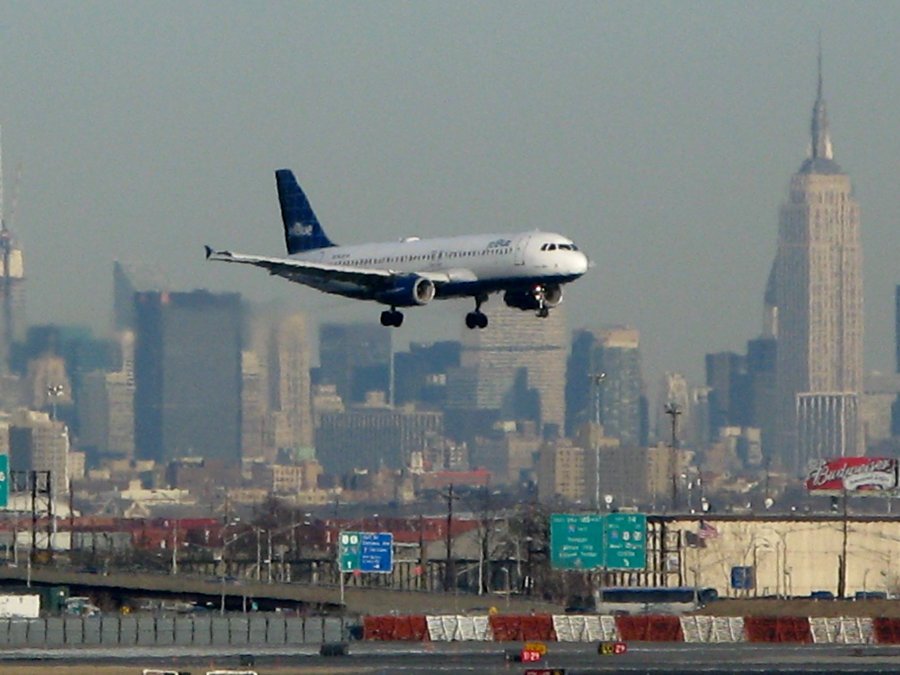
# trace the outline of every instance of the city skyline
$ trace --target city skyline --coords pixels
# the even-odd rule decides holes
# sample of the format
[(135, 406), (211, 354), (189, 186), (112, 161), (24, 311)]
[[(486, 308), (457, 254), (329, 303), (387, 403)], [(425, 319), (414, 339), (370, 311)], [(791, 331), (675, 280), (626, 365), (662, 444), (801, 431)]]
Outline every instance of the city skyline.
[[(201, 243), (258, 244), (276, 254), (281, 245), (271, 170), (291, 165), (316, 194), (320, 215), (341, 242), (434, 233), (448, 226), (470, 232), (484, 223), (503, 228), (564, 226), (599, 265), (566, 295), (571, 315), (586, 318), (569, 325), (626, 324), (641, 330), (648, 382), (673, 369), (699, 383), (703, 352), (737, 349), (758, 329), (758, 299), (764, 286), (787, 172), (804, 155), (804, 119), (814, 87), (815, 33), (822, 32), (832, 120), (840, 129), (840, 155), (865, 208), (867, 367), (893, 370), (892, 299), (898, 275), (892, 254), (900, 244), (892, 179), (899, 135), (892, 115), (900, 76), (890, 68), (894, 48), (889, 29), (900, 10), (887, 2), (855, 7), (802, 2), (784, 6), (672, 5), (524, 7), (500, 3), (492, 7), (361, 9), (261, 5), (114, 7), (83, 5), (60, 11), (12, 6), (4, 19), (0, 53), (17, 66), (1, 75), (6, 203), (10, 204), (15, 165), (24, 164), (13, 230), (25, 250), (30, 323), (86, 321), (99, 330), (110, 325), (102, 298), (109, 294), (108, 268), (114, 259), (141, 259), (160, 264), (178, 288), (240, 291), (254, 300), (282, 299), (332, 321), (377, 318), (375, 306), (362, 308), (270, 282), (203, 268)], [(413, 315), (397, 341), (433, 340), (458, 328), (435, 313)]]

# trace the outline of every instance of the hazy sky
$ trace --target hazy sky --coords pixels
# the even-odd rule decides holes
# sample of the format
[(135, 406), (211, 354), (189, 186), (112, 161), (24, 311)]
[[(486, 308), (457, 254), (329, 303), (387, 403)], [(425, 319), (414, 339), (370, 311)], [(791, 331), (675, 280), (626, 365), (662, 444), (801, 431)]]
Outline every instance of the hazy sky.
[[(329, 235), (339, 243), (477, 231), (554, 230), (571, 235), (598, 265), (566, 292), (570, 326), (628, 323), (641, 330), (648, 380), (669, 368), (700, 379), (704, 352), (741, 349), (760, 330), (763, 289), (776, 245), (778, 208), (807, 150), (819, 30), (824, 44), (825, 88), (836, 159), (851, 176), (862, 208), (868, 369), (893, 369), (893, 288), (899, 282), (900, 3), (892, 2), (466, 2), (176, 2), (5, 2), (0, 15), (0, 106), (7, 205), (18, 161), (24, 167), (14, 228), (25, 250), (31, 321), (89, 322), (103, 332), (110, 323), (112, 260), (141, 260), (162, 265), (178, 287), (241, 291), (254, 300), (290, 299), (321, 318), (378, 320), (379, 307), (319, 294), (254, 270), (204, 262), (202, 244), (275, 255), (284, 251), (272, 171), (294, 167)], [(457, 301), (409, 312), (398, 342), (459, 335), (469, 302)]]

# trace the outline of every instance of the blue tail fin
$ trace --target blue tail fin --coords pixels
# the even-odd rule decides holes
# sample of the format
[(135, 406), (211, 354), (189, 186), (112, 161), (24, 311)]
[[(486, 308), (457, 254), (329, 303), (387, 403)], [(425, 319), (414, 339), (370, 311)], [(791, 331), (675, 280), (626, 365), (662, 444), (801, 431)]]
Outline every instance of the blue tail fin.
[(292, 171), (287, 169), (281, 169), (275, 171), (279, 202), (284, 226), (286, 247), (289, 255), (315, 249), (334, 246), (333, 242), (325, 234), (306, 197), (299, 185)]

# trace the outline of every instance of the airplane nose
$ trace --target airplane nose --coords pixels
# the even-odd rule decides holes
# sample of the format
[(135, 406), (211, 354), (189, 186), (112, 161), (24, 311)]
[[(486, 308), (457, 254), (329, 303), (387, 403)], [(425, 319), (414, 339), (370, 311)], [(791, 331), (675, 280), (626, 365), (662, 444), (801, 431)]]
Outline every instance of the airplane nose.
[(580, 275), (584, 274), (590, 266), (590, 262), (586, 255), (582, 251), (577, 251), (573, 263), (573, 272)]

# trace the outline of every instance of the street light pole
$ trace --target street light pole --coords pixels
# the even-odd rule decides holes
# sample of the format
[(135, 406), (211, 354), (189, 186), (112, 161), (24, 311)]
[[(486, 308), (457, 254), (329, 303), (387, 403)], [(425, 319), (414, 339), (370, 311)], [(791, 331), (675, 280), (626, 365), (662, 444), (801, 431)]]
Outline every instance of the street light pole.
[(273, 554), (272, 541), (272, 531), (270, 528), (267, 532), (268, 553), (267, 568), (267, 583), (271, 584), (272, 580), (272, 558)]
[(677, 477), (678, 473), (677, 466), (677, 417), (683, 413), (676, 403), (670, 403), (665, 405), (664, 412), (671, 417), (671, 453), (670, 457), (671, 465), (671, 507), (673, 511), (677, 508), (678, 494)]
[(261, 536), (262, 528), (256, 527), (256, 580), (259, 581), (261, 580)]
[(595, 464), (593, 477), (595, 485), (594, 503), (596, 511), (599, 515), (601, 509), (600, 504), (600, 483), (599, 479), (600, 449), (599, 431), (601, 426), (601, 385), (608, 375), (605, 372), (599, 371), (597, 372), (592, 372), (589, 377), (594, 390), (593, 395), (593, 404), (594, 410), (593, 421), (596, 425), (596, 427), (591, 435), (594, 447), (594, 454)]
[(174, 524), (172, 544), (172, 556), (171, 567), (173, 576), (177, 575), (178, 571), (177, 551), (178, 547), (178, 520), (174, 518)]

